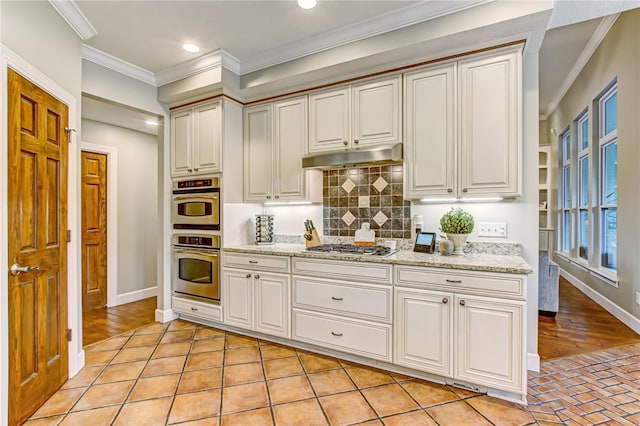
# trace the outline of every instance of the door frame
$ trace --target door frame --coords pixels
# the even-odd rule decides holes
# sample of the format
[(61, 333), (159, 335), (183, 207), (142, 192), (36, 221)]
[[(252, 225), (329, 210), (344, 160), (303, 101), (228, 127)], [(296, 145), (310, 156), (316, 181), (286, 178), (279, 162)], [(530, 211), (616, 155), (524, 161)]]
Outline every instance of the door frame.
[[(8, 385), (9, 381), (8, 352), (8, 243), (8, 211), (7, 207), (8, 189), (6, 177), (8, 172), (7, 156), (8, 148), (7, 132), (8, 120), (7, 114), (8, 108), (8, 68), (12, 69), (67, 105), (69, 120), (67, 126), (72, 129), (77, 129), (77, 118), (78, 110), (76, 98), (69, 92), (25, 60), (0, 43), (0, 242), (0, 305), (0, 424), (8, 419)], [(68, 152), (68, 178), (67, 211), (68, 227), (71, 231), (72, 240), (67, 249), (68, 327), (75, 331), (68, 347), (69, 377), (73, 377), (84, 366), (85, 356), (82, 346), (81, 310), (80, 288), (78, 284), (80, 263), (78, 257), (80, 250), (78, 202), (79, 188), (79, 176), (78, 171), (80, 150), (77, 141), (77, 132), (71, 132), (71, 141)]]
[[(117, 294), (117, 220), (117, 181), (118, 151), (117, 147), (109, 146), (86, 142), (80, 142), (80, 151), (92, 152), (107, 155), (107, 161), (107, 248), (107, 306), (110, 307), (118, 305)], [(78, 204), (81, 210), (82, 204)]]

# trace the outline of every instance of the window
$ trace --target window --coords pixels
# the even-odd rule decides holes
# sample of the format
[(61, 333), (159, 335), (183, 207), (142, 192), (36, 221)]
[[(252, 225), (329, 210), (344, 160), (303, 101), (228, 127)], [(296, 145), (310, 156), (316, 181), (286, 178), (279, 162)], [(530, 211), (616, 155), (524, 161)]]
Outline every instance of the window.
[(561, 232), (560, 247), (562, 251), (569, 252), (571, 248), (571, 235), (570, 230), (571, 216), (571, 196), (570, 175), (571, 171), (570, 166), (570, 133), (568, 129), (560, 135), (562, 148), (561, 199), (560, 207), (561, 215)]
[(600, 255), (600, 266), (613, 270), (617, 270), (617, 166), (618, 159), (617, 150), (617, 85), (615, 84), (610, 88), (599, 98), (599, 160), (598, 181), (599, 195), (598, 193), (599, 223)]
[(587, 111), (584, 111), (576, 121), (577, 136), (578, 144), (578, 254), (580, 258), (587, 260), (589, 253), (588, 247), (589, 225), (589, 150), (589, 146), (588, 127), (589, 123)]

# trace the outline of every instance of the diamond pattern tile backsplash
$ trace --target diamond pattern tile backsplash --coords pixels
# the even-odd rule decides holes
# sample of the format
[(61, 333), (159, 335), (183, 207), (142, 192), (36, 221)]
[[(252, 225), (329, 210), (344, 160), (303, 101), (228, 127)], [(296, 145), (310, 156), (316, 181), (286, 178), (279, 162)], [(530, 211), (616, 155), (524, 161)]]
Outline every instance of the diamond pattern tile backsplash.
[(410, 202), (403, 199), (403, 165), (390, 165), (386, 166), (323, 171), (323, 203), (324, 235), (333, 236), (354, 236), (356, 231), (365, 222), (369, 222), (371, 229), (375, 231), (377, 238), (410, 238), (410, 227), (411, 215)]

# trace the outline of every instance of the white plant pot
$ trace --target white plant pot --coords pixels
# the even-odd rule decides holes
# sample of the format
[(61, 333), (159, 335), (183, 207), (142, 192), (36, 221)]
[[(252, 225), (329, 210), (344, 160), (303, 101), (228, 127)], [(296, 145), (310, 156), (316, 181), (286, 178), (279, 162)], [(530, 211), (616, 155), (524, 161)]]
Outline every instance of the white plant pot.
[(447, 238), (453, 242), (454, 248), (453, 255), (464, 255), (463, 248), (466, 243), (467, 237), (468, 239), (469, 234), (455, 234), (447, 233)]

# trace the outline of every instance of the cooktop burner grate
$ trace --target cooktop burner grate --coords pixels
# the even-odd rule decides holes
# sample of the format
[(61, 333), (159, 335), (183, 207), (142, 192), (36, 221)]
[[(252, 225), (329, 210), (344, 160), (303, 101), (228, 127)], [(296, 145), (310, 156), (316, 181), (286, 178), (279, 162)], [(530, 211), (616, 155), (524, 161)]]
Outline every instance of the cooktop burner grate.
[(355, 254), (377, 256), (388, 256), (398, 251), (396, 250), (391, 250), (390, 248), (379, 245), (369, 246), (363, 246), (352, 244), (323, 244), (307, 248), (308, 251), (314, 251), (328, 253), (334, 252), (335, 253)]

